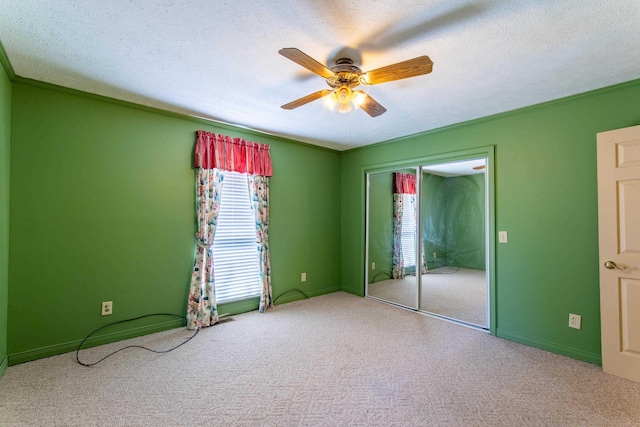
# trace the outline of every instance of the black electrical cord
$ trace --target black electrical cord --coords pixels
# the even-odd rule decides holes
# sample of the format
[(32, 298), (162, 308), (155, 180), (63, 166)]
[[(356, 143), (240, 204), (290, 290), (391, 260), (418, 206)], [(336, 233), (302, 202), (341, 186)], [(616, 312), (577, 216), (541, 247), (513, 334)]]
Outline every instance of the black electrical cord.
[(282, 296), (290, 292), (296, 291), (300, 293), (305, 296), (306, 299), (309, 299), (309, 296), (301, 290), (296, 288), (295, 288), (284, 292), (276, 297), (273, 301), (273, 304)]
[(392, 276), (386, 272), (382, 271), (380, 271), (374, 276), (371, 283), (375, 283), (379, 275), (383, 274), (387, 276), (390, 280), (392, 277)]
[(94, 366), (115, 354), (126, 349), (133, 348), (140, 348), (154, 353), (161, 354), (167, 353), (172, 351), (187, 343), (197, 335), (201, 327), (196, 327), (194, 334), (192, 335), (181, 343), (167, 350), (155, 350), (139, 345), (129, 345), (121, 348), (105, 356), (96, 362), (92, 363), (84, 363), (79, 360), (79, 352), (86, 341), (97, 332), (107, 327), (122, 323), (138, 320), (144, 318), (155, 316), (170, 316), (184, 320), (186, 317), (168, 313), (159, 313), (155, 314), (150, 314), (141, 316), (134, 318), (117, 321), (102, 326), (94, 330), (82, 340), (76, 351), (76, 360), (78, 364), (89, 367)]

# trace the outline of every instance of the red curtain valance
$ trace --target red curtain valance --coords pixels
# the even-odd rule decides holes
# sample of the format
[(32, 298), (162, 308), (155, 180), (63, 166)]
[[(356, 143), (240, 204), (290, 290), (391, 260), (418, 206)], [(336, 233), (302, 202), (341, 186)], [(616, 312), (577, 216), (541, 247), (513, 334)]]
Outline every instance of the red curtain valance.
[(397, 172), (393, 174), (393, 193), (416, 194), (416, 176), (411, 174), (397, 173)]
[(268, 176), (272, 176), (272, 167), (269, 149), (269, 145), (250, 142), (240, 138), (233, 138), (223, 135), (217, 135), (213, 133), (201, 130), (198, 130), (194, 158), (194, 164), (195, 168), (211, 169), (215, 168), (227, 171), (232, 171), (254, 175)]

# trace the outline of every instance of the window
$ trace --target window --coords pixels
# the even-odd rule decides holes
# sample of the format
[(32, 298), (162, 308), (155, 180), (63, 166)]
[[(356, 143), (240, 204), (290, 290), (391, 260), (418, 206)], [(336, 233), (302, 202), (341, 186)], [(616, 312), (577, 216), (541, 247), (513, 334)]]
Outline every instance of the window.
[(246, 174), (242, 174), (235, 172), (225, 172), (222, 186), (220, 208), (213, 246), (213, 256), (216, 296), (217, 303), (225, 303), (260, 296), (262, 285), (259, 271), (258, 256), (256, 241), (256, 224), (254, 214), (251, 207)]
[(415, 194), (410, 194), (402, 193), (403, 201), (402, 226), (401, 240), (404, 263), (404, 268), (415, 268), (416, 262), (415, 258), (416, 248), (416, 198)]

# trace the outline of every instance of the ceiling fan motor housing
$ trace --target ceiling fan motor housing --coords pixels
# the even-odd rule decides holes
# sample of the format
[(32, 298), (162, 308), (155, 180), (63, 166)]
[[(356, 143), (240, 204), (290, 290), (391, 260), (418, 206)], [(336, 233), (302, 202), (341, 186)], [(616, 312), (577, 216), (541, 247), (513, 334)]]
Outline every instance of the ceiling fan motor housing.
[(358, 67), (354, 65), (352, 60), (348, 58), (341, 58), (336, 61), (336, 66), (329, 69), (334, 73), (334, 75), (326, 79), (327, 83), (330, 87), (337, 88), (345, 86), (351, 89), (355, 88), (361, 84), (361, 80), (360, 78), (363, 74), (362, 70)]

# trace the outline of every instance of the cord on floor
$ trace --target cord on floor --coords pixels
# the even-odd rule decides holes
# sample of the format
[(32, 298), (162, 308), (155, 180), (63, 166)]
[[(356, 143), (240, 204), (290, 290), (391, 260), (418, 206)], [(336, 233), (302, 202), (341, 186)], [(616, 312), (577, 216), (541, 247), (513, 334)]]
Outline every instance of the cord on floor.
[(387, 276), (388, 278), (387, 280), (392, 278), (392, 277), (389, 273), (382, 271), (380, 271), (374, 276), (371, 283), (375, 283), (377, 278), (382, 274), (383, 275)]
[(169, 316), (185, 320), (186, 317), (168, 313), (158, 313), (154, 314), (150, 314), (114, 322), (104, 325), (94, 330), (82, 340), (76, 351), (76, 360), (78, 364), (88, 367), (95, 366), (109, 357), (123, 350), (133, 348), (138, 348), (159, 354), (168, 353), (187, 343), (197, 335), (201, 327), (196, 327), (195, 332), (188, 338), (181, 343), (167, 350), (155, 350), (139, 345), (128, 345), (108, 354), (99, 360), (93, 363), (85, 363), (80, 361), (79, 357), (79, 353), (86, 341), (93, 335), (104, 328), (115, 325), (154, 316)]
[(296, 291), (302, 294), (307, 299), (309, 299), (309, 296), (301, 290), (297, 288), (295, 288), (284, 292), (276, 297), (273, 301), (274, 304), (280, 297), (290, 292)]

